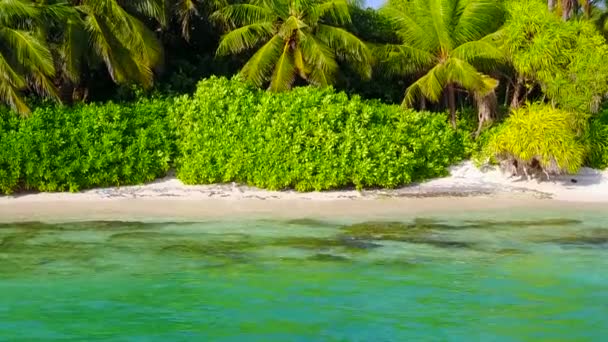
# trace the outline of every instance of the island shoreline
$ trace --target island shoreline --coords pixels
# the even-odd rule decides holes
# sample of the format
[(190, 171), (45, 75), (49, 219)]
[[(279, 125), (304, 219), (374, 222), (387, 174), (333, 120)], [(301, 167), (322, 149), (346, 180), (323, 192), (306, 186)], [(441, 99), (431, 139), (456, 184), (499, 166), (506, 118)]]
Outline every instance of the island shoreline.
[(452, 168), (450, 176), (391, 190), (342, 190), (319, 192), (300, 193), (293, 191), (270, 191), (233, 184), (203, 185), (184, 185), (172, 175), (144, 185), (94, 189), (76, 193), (48, 193), (20, 194), (0, 197), (0, 222), (70, 220), (115, 220), (202, 219), (256, 217), (298, 218), (303, 217), (379, 217), (472, 211), (518, 209), (578, 209), (600, 210), (608, 208), (608, 176), (603, 172), (595, 170), (584, 170), (577, 175), (560, 177), (550, 181), (523, 180), (509, 178), (495, 169), (482, 172), (468, 161)]

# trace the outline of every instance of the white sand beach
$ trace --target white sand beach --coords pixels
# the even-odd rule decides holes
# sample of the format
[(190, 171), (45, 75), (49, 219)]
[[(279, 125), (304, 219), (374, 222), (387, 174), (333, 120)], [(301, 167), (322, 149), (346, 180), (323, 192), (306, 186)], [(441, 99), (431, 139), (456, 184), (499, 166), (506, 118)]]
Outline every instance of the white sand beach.
[(465, 162), (452, 168), (450, 176), (392, 190), (347, 190), (301, 193), (293, 191), (270, 191), (234, 184), (186, 186), (174, 177), (170, 176), (145, 185), (95, 189), (74, 193), (41, 193), (0, 196), (0, 221), (69, 219), (176, 218), (204, 218), (247, 215), (267, 215), (293, 217), (299, 216), (356, 215), (385, 215), (393, 213), (411, 214), (441, 210), (446, 211), (478, 210), (504, 208), (524, 208), (532, 206), (549, 207), (579, 207), (608, 208), (608, 172), (589, 169), (583, 169), (578, 175), (560, 176), (548, 181), (531, 180), (508, 177), (496, 168), (481, 171), (470, 162)]

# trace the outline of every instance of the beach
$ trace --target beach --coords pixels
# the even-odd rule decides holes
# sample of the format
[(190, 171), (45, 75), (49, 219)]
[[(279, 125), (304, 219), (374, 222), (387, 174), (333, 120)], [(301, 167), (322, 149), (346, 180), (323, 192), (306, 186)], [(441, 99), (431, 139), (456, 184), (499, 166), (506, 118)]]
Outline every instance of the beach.
[(171, 218), (176, 219), (199, 219), (246, 216), (300, 217), (351, 216), (363, 215), (367, 217), (406, 214), (422, 214), (436, 211), (455, 212), (470, 210), (521, 208), (602, 208), (608, 204), (608, 173), (584, 168), (579, 174), (556, 177), (548, 181), (531, 180), (509, 177), (496, 168), (482, 171), (468, 161), (451, 168), (449, 176), (390, 190), (383, 189), (358, 191), (354, 189), (303, 193), (292, 191), (269, 191), (236, 184), (202, 185), (184, 185), (172, 175), (144, 185), (93, 189), (75, 193), (43, 193), (21, 194), (0, 197), (0, 221), (71, 220), (99, 220)]

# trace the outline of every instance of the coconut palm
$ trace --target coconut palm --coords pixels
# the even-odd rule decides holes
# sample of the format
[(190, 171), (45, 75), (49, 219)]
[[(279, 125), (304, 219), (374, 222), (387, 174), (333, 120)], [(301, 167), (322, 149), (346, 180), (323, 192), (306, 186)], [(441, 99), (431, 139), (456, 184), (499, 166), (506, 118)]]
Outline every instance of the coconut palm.
[(117, 83), (136, 82), (146, 87), (152, 86), (154, 77), (154, 70), (161, 65), (163, 58), (162, 45), (152, 30), (147, 27), (139, 17), (144, 17), (165, 23), (164, 0), (71, 0), (73, 12), (66, 14), (63, 32), (63, 43), (60, 49), (62, 60), (62, 69), (69, 79), (75, 82), (79, 81), (83, 64), (92, 64), (98, 60), (104, 63), (113, 81)]
[(22, 114), (29, 114), (29, 108), (24, 102), (22, 92), (28, 89), (34, 90), (42, 95), (56, 97), (56, 90), (51, 80), (55, 72), (52, 54), (38, 28), (41, 23), (40, 8), (30, 1), (24, 0), (0, 0), (0, 101), (6, 103), (14, 110)]
[(292, 86), (297, 76), (314, 85), (323, 86), (333, 83), (338, 71), (338, 60), (344, 60), (352, 64), (362, 76), (369, 76), (371, 72), (369, 50), (364, 43), (341, 26), (350, 22), (349, 3), (345, 0), (252, 0), (248, 3), (229, 5), (215, 12), (212, 17), (227, 26), (229, 32), (223, 36), (217, 50), (218, 55), (235, 54), (252, 49), (258, 49), (239, 72), (246, 79), (260, 86), (270, 83), (269, 89), (275, 91), (287, 90)]
[(403, 106), (411, 106), (419, 96), (437, 102), (446, 91), (452, 126), (456, 127), (456, 102), (455, 97), (456, 87), (461, 87), (481, 97), (491, 92), (496, 88), (498, 81), (478, 71), (477, 66), (490, 66), (503, 59), (503, 53), (492, 42), (489, 35), (497, 31), (502, 22), (505, 13), (499, 0), (409, 0), (402, 3), (390, 3), (383, 11), (392, 21), (402, 44), (384, 46), (381, 57), (388, 72), (395, 74), (405, 74), (424, 75), (406, 89)]

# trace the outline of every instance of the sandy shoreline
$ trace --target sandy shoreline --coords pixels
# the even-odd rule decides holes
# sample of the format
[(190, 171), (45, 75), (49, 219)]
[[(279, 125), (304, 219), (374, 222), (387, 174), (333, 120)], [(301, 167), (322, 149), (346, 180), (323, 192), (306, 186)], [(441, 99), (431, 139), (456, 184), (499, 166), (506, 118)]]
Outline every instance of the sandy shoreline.
[(578, 175), (561, 177), (542, 182), (508, 178), (498, 170), (480, 171), (469, 162), (451, 168), (451, 176), (393, 190), (349, 190), (303, 193), (292, 191), (268, 191), (234, 184), (187, 186), (171, 176), (146, 185), (115, 188), (94, 189), (77, 193), (42, 193), (0, 197), (0, 222), (64, 219), (72, 220), (169, 218), (200, 219), (217, 217), (260, 216), (291, 217), (322, 216), (384, 216), (394, 214), (417, 214), (441, 211), (446, 212), (454, 211), (517, 208), (608, 208), (608, 173), (584, 168)]

